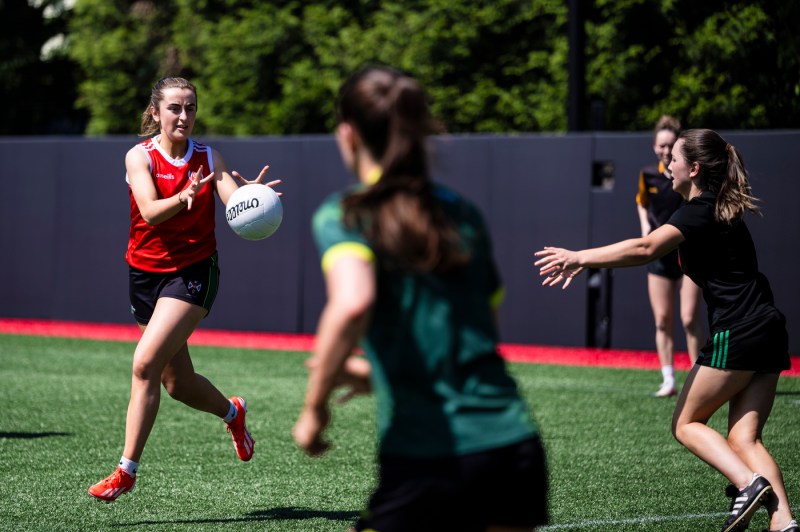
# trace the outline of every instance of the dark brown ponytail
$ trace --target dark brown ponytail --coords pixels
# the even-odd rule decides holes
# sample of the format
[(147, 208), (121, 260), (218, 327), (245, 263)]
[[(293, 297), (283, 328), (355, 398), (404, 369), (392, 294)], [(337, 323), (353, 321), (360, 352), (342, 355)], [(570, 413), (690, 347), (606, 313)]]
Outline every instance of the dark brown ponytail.
[(393, 69), (382, 67), (371, 67), (355, 73), (341, 88), (339, 100), (339, 119), (350, 124), (356, 129), (370, 154), (382, 167), (382, 175), (378, 181), (365, 189), (346, 198), (343, 203), (345, 224), (362, 230), (387, 267), (412, 272), (445, 272), (465, 263), (467, 258), (461, 247), (458, 233), (433, 196), (433, 188), (429, 175), (427, 141), (429, 135), (442, 129), (430, 115), (425, 91), (417, 81)]
[(760, 210), (756, 203), (758, 199), (751, 195), (749, 176), (740, 153), (735, 147), (728, 143), (715, 131), (708, 129), (693, 129), (682, 132), (679, 138), (683, 139), (682, 154), (688, 164), (698, 163), (699, 171), (697, 184), (700, 189), (712, 192), (716, 197), (715, 219), (729, 223), (741, 218), (747, 210), (758, 214)]

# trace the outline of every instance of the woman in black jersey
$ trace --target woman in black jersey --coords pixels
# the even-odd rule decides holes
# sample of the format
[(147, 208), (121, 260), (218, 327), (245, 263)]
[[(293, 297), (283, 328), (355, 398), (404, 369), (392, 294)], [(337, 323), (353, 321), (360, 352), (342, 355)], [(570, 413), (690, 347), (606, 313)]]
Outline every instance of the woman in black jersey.
[[(688, 201), (663, 225), (643, 238), (630, 239), (599, 248), (576, 251), (547, 247), (536, 253), (544, 285), (553, 286), (564, 282), (565, 289), (584, 268), (626, 267), (646, 264), (677, 248), (683, 272), (702, 288), (707, 307), (711, 335), (689, 375), (676, 407), (672, 424), (673, 433), (680, 443), (731, 481), (726, 493), (732, 499), (731, 512), (722, 528), (723, 532), (745, 529), (756, 510), (764, 504), (770, 515), (771, 531), (798, 532), (798, 525), (792, 518), (781, 473), (778, 466), (762, 443), (762, 431), (771, 410), (780, 372), (790, 367), (787, 332), (783, 315), (774, 306), (773, 295), (766, 277), (758, 271), (754, 244), (743, 219), (745, 211), (757, 212), (756, 199), (751, 195), (747, 172), (738, 151), (713, 130), (698, 129), (682, 132), (674, 146), (670, 166), (674, 189)], [(727, 402), (729, 407), (727, 439), (706, 425), (712, 415)]]

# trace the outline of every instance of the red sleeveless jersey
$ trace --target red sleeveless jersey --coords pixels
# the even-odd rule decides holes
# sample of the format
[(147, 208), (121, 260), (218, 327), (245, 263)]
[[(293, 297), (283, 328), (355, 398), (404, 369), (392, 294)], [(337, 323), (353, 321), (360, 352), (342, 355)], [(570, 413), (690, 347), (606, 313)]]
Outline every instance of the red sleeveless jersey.
[[(131, 224), (126, 259), (129, 265), (142, 270), (153, 272), (173, 272), (210, 257), (216, 250), (215, 227), (215, 201), (212, 183), (207, 183), (195, 196), (191, 210), (185, 208), (169, 219), (153, 227), (144, 221), (129, 186)], [(214, 171), (211, 147), (189, 140), (187, 154), (181, 159), (173, 159), (163, 150), (154, 137), (136, 145), (146, 152), (150, 162), (150, 171), (159, 199), (171, 197), (187, 187), (192, 173), (203, 167), (203, 176)]]

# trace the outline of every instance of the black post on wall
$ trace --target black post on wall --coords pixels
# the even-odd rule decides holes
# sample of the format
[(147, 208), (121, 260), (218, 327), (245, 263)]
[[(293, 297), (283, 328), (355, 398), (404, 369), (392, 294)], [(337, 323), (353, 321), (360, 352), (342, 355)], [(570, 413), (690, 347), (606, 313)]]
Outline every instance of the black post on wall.
[(585, 28), (584, 0), (569, 0), (568, 9), (568, 40), (569, 44), (568, 57), (568, 131), (583, 131), (586, 125), (585, 114)]
[[(569, 50), (568, 55), (568, 131), (585, 131), (587, 125), (586, 114), (585, 73), (585, 0), (569, 0), (568, 29)], [(590, 269), (587, 273), (588, 277), (587, 288), (586, 345), (590, 347), (610, 347), (611, 314), (611, 275), (608, 270)], [(597, 163), (590, 174), (593, 190), (604, 186), (603, 179), (598, 179)], [(605, 167), (614, 165), (608, 162)]]

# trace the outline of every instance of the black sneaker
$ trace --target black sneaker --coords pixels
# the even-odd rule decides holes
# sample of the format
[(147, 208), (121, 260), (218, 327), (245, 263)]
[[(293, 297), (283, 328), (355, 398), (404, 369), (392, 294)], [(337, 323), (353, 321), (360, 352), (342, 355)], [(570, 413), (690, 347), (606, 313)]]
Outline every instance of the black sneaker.
[(797, 532), (799, 531), (798, 524), (795, 520), (792, 520), (787, 526), (779, 530), (764, 530), (764, 532)]
[(773, 491), (772, 487), (768, 480), (757, 474), (749, 485), (740, 491), (730, 484), (726, 489), (726, 495), (732, 499), (731, 503), (730, 514), (726, 520), (722, 528), (722, 532), (729, 532), (745, 530), (757, 509), (767, 503), (769, 497)]

